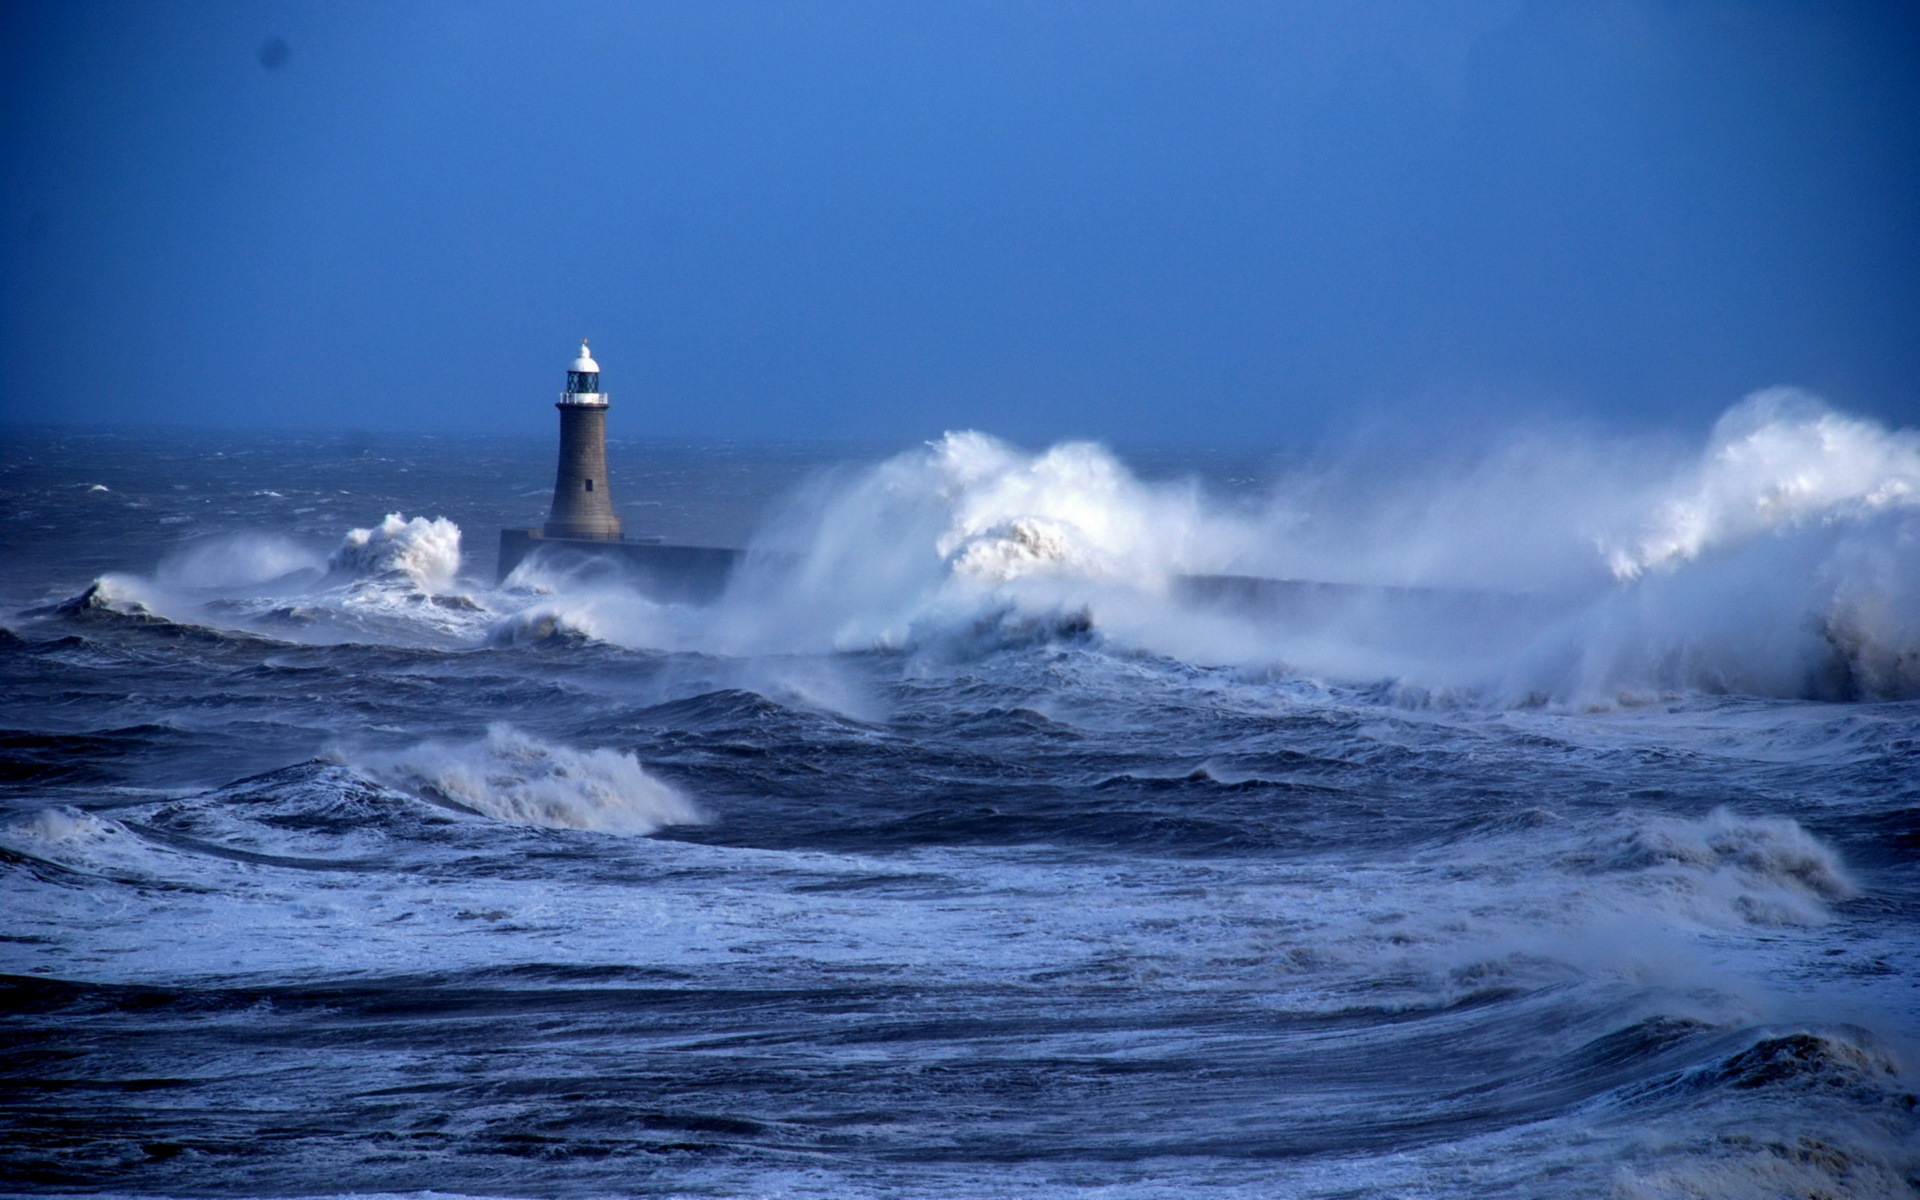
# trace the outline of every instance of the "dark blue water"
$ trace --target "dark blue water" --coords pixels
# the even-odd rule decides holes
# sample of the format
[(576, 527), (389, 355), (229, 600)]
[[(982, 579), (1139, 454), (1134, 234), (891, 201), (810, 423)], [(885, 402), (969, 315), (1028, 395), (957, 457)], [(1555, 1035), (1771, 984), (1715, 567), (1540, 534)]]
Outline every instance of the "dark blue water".
[(614, 447), (614, 492), (629, 530), (766, 551), (715, 609), (655, 605), (614, 577), (527, 572), (495, 585), (494, 532), (544, 515), (550, 446), (469, 439), (94, 438), (14, 431), (4, 452), (0, 657), (0, 1176), (11, 1191), (236, 1196), (411, 1192), (528, 1195), (1908, 1196), (1920, 1174), (1913, 1068), (1920, 961), (1920, 709), (1901, 666), (1916, 540), (1905, 503), (1826, 497), (1808, 520), (1722, 519), (1715, 545), (1674, 554), (1623, 535), (1645, 572), (1611, 575), (1589, 537), (1518, 603), (1514, 577), (1370, 577), (1311, 612), (1229, 611), (1179, 598), (1179, 572), (1326, 573), (1348, 531), (1311, 544), (1273, 514), (1285, 485), (1259, 460), (1162, 458), (1137, 471), (1094, 451), (1039, 456), (954, 440), (889, 461), (824, 447)]

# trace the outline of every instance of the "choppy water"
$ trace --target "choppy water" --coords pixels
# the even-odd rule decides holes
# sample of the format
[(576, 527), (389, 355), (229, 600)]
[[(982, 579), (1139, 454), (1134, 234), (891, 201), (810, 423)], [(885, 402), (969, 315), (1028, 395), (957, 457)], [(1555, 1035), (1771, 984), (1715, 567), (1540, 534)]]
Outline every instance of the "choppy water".
[[(1907, 1196), (1920, 1176), (1914, 1057), (1920, 959), (1920, 701), (1916, 701), (1914, 439), (1798, 410), (1737, 418), (1700, 457), (1621, 470), (1601, 452), (1530, 506), (1510, 502), (1544, 473), (1490, 469), (1412, 480), (1419, 502), (1225, 459), (1157, 463), (1150, 482), (1089, 447), (1031, 457), (971, 438), (820, 476), (830, 451), (616, 446), (613, 487), (631, 531), (728, 542), (761, 528), (754, 568), (715, 610), (653, 606), (611, 577), (491, 576), (494, 530), (542, 515), (548, 446), (469, 440), (98, 439), (18, 432), (4, 451), (0, 775), (0, 1174), (14, 1190), (258, 1196), (411, 1191), (527, 1195)], [(1329, 577), (1431, 591), (1361, 591), (1311, 612), (1225, 612), (1179, 598), (1181, 571)], [(1343, 496), (1335, 528), (1300, 518)]]

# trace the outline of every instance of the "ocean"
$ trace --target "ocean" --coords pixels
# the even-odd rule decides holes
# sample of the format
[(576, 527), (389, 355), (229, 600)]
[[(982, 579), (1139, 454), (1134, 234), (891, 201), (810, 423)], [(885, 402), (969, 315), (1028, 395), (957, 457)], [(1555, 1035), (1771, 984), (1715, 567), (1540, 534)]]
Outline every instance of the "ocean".
[(610, 486), (629, 535), (752, 548), (730, 591), (709, 608), (655, 604), (616, 571), (526, 567), (495, 581), (496, 532), (543, 519), (553, 475), (546, 439), (10, 430), (0, 451), (0, 1191), (148, 1196), (1898, 1197), (1920, 1193), (1920, 935), (1920, 437), (1777, 392), (1735, 406), (1703, 442), (1541, 431), (1454, 451), (1130, 455), (1076, 442), (1032, 451), (966, 432), (907, 447), (613, 444)]

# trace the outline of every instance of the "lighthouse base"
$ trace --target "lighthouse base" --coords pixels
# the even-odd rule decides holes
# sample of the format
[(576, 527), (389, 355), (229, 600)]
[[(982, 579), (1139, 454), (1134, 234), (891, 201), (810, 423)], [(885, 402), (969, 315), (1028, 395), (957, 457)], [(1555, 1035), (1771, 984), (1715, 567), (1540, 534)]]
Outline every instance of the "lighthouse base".
[(668, 544), (656, 539), (641, 540), (554, 538), (537, 529), (503, 529), (500, 537), (498, 580), (503, 583), (520, 564), (533, 558), (553, 570), (611, 570), (647, 597), (664, 602), (701, 604), (713, 602), (724, 590), (743, 552), (733, 548)]

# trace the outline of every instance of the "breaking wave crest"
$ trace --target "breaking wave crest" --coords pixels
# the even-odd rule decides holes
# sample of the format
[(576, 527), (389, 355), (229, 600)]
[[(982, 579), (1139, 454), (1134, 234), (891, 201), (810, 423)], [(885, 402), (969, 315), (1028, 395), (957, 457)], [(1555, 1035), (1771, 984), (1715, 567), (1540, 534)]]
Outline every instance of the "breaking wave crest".
[(1326, 966), (1345, 960), (1348, 970), (1377, 975), (1392, 965), (1409, 969), (1419, 984), (1405, 995), (1409, 1003), (1448, 1002), (1493, 980), (1543, 982), (1569, 972), (1662, 980), (1686, 988), (1703, 976), (1694, 955), (1696, 935), (1818, 928), (1836, 920), (1836, 906), (1858, 894), (1853, 878), (1836, 853), (1792, 819), (1741, 815), (1723, 808), (1698, 819), (1627, 810), (1596, 819), (1563, 820), (1540, 813), (1534, 824), (1496, 828), (1413, 855), (1419, 887), (1395, 889), (1393, 904), (1375, 905), (1363, 876), (1403, 870), (1405, 865), (1369, 867), (1354, 878), (1361, 886), (1329, 913), (1326, 934), (1315, 941)]
[(375, 526), (351, 530), (326, 559), (288, 540), (252, 534), (203, 541), (169, 559), (151, 579), (113, 574), (61, 607), (68, 617), (176, 620), (299, 640), (360, 639), (505, 645), (577, 641), (750, 657), (894, 650), (951, 660), (1061, 642), (1370, 687), (1386, 684), (1406, 702), (1600, 707), (1693, 693), (1871, 700), (1920, 696), (1920, 434), (1837, 412), (1806, 394), (1775, 388), (1729, 409), (1697, 451), (1539, 436), (1453, 460), (1438, 452), (1403, 471), (1360, 456), (1285, 471), (1262, 496), (1223, 501), (1197, 480), (1148, 481), (1100, 446), (1076, 441), (1029, 454), (978, 432), (958, 432), (868, 468), (846, 470), (791, 498), (761, 529), (723, 598), (709, 608), (646, 599), (621, 573), (524, 562), (501, 590), (460, 592), (461, 531), (451, 520), (390, 514)]
[(478, 639), (497, 615), (459, 588), (461, 530), (451, 520), (389, 514), (379, 525), (351, 530), (327, 557), (286, 537), (249, 531), (201, 539), (165, 557), (151, 576), (115, 572), (100, 576), (84, 591), (58, 604), (28, 611), (27, 616), (189, 626), (218, 631), (237, 631), (297, 642), (350, 641), (441, 644)]
[(1623, 838), (1617, 860), (1623, 866), (1646, 868), (1669, 865), (1713, 871), (1732, 870), (1766, 886), (1791, 890), (1825, 901), (1843, 900), (1857, 893), (1833, 852), (1807, 834), (1796, 822), (1786, 819), (1739, 818), (1722, 808), (1703, 821), (1656, 820)]
[(138, 577), (119, 573), (108, 573), (99, 577), (81, 592), (48, 608), (34, 611), (33, 615), (57, 614), (65, 617), (84, 619), (98, 615), (105, 615), (146, 620), (164, 620), (151, 604), (152, 592)]
[(1695, 917), (1763, 925), (1822, 924), (1831, 918), (1831, 905), (1857, 895), (1857, 887), (1836, 854), (1789, 818), (1741, 817), (1723, 808), (1698, 821), (1658, 817), (1636, 817), (1631, 828), (1593, 854), (1594, 869), (1630, 875), (1659, 890), (1673, 891)]
[(351, 530), (329, 560), (330, 571), (361, 578), (399, 573), (427, 590), (443, 590), (451, 585), (461, 566), (461, 531), (447, 518), (404, 517), (390, 512), (378, 526)]
[[(1395, 680), (1420, 692), (1507, 703), (1609, 704), (1686, 691), (1844, 699), (1920, 696), (1920, 435), (1837, 413), (1806, 394), (1775, 388), (1729, 410), (1697, 456), (1658, 456), (1567, 444), (1499, 452), (1458, 471), (1383, 484), (1379, 472), (1325, 470), (1277, 486), (1264, 507), (1210, 499), (1196, 482), (1144, 482), (1102, 447), (1076, 442), (1028, 455), (980, 433), (958, 433), (802, 496), (761, 534), (747, 568), (717, 613), (698, 624), (695, 642), (730, 651), (940, 646), (998, 613), (1085, 613), (1085, 625), (1113, 645), (1203, 664), (1276, 666), (1337, 681)], [(1452, 514), (1443, 525), (1409, 518), (1416, 511)]]
[(1089, 443), (1067, 443), (1033, 456), (981, 433), (962, 431), (853, 475), (830, 481), (793, 501), (756, 539), (744, 573), (707, 629), (721, 648), (851, 650), (911, 645), (918, 630), (965, 626), (1013, 599), (1057, 608), (1063, 597), (1102, 591), (1164, 593), (1171, 576), (1218, 556), (1212, 546), (1228, 529), (1209, 509), (1196, 485), (1158, 486), (1139, 481), (1110, 452)]
[(355, 770), (385, 785), (454, 804), (500, 820), (556, 829), (577, 829), (626, 834), (651, 834), (668, 825), (700, 823), (704, 819), (698, 809), (676, 789), (648, 773), (631, 754), (606, 748), (579, 750), (548, 743), (505, 724), (493, 724), (484, 739), (461, 743), (429, 740), (400, 751), (342, 753), (340, 758)]
[(1720, 418), (1701, 461), (1681, 475), (1644, 525), (1629, 541), (1608, 549), (1609, 566), (1620, 579), (1636, 578), (1650, 570), (1671, 569), (1718, 548), (1740, 544), (1775, 531), (1814, 522), (1856, 521), (1883, 511), (1920, 509), (1920, 432), (1887, 430), (1876, 423), (1834, 412), (1817, 399), (1795, 389), (1775, 388), (1755, 394)]

